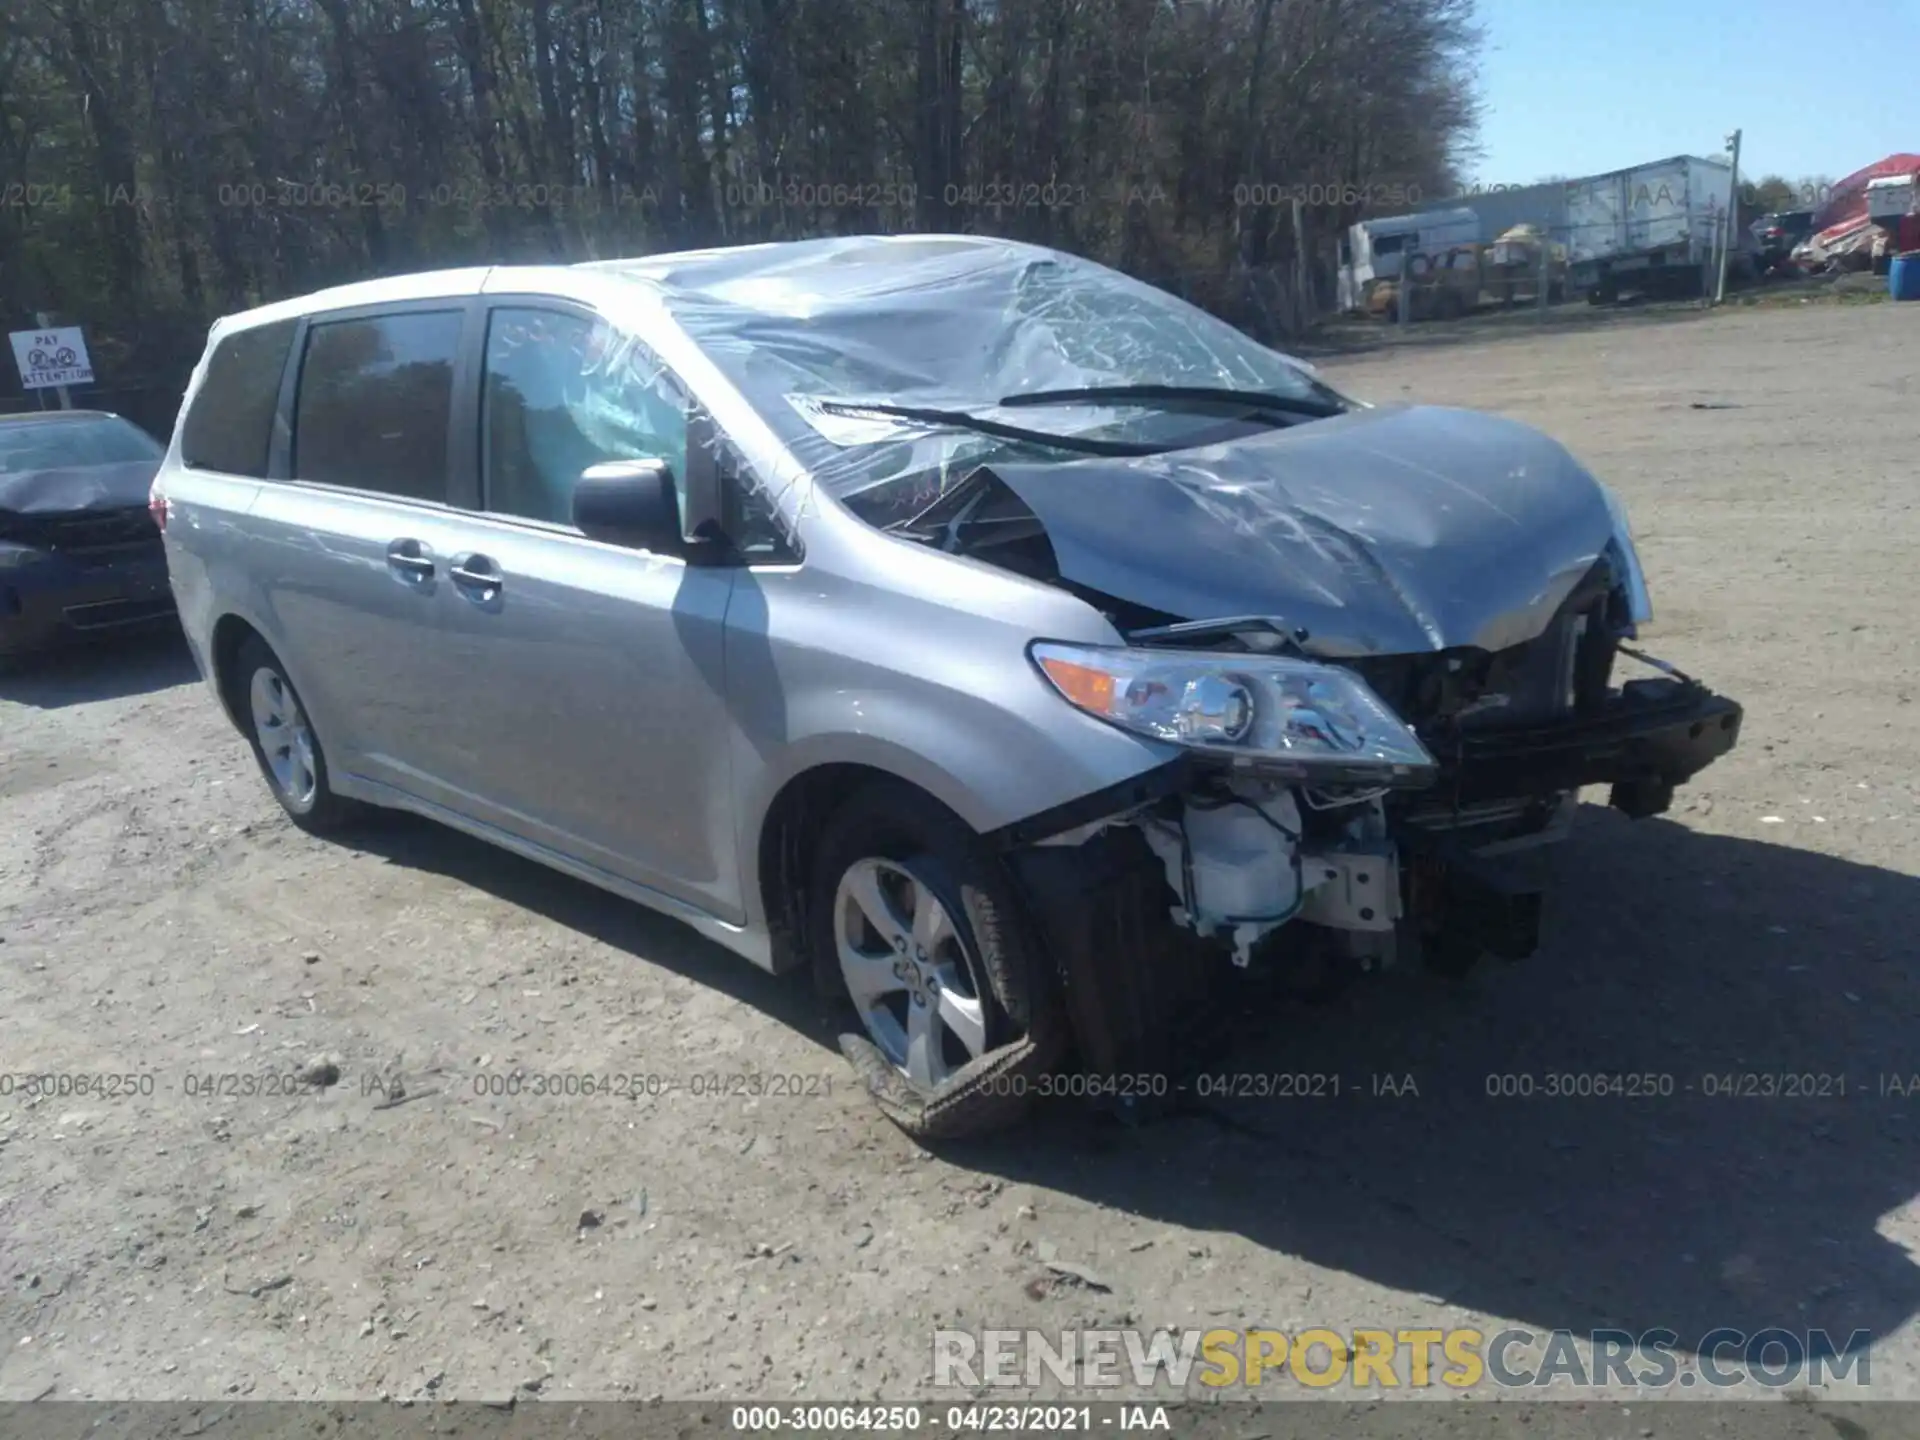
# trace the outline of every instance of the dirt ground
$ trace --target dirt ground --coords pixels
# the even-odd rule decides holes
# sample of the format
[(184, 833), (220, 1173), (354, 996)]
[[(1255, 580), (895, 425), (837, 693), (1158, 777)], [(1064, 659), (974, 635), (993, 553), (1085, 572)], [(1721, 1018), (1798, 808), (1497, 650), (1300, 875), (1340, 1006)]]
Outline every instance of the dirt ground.
[[(1533, 960), (1456, 983), (1392, 973), (1324, 1008), (1251, 1012), (1221, 1070), (1340, 1075), (1338, 1098), (1230, 1102), (1133, 1130), (1062, 1108), (1008, 1139), (928, 1154), (885, 1123), (856, 1090), (808, 989), (761, 974), (665, 920), (432, 825), (399, 819), (330, 845), (289, 827), (177, 645), (123, 645), (0, 680), (0, 1072), (133, 1076), (117, 1096), (0, 1097), (0, 1399), (67, 1398), (954, 1398), (931, 1387), (936, 1326), (1604, 1327), (1871, 1330), (1873, 1393), (1918, 1395), (1915, 1316), (1920, 1307), (1920, 990), (1914, 933), (1920, 922), (1920, 305), (1750, 311), (1390, 348), (1322, 366), (1369, 399), (1472, 404), (1541, 424), (1621, 490), (1633, 513), (1659, 614), (1648, 645), (1749, 706), (1743, 743), (1659, 819), (1636, 823), (1591, 804), (1564, 856), (1547, 945)], [(511, 1073), (819, 1077), (796, 1096), (494, 1094)], [(1670, 1099), (1490, 1097), (1489, 1076), (1670, 1075)], [(1710, 1097), (1717, 1076), (1844, 1076), (1844, 1098)], [(332, 1055), (337, 1084), (279, 1082)], [(1088, 1269), (1099, 1286), (1060, 1278), (1048, 1258)]]

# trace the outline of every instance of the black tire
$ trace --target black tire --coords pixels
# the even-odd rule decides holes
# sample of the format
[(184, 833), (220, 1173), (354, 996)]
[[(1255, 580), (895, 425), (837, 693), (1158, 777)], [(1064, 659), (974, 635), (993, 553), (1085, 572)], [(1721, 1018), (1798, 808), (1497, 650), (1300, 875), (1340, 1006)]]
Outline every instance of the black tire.
[(291, 702), (295, 714), (305, 718), (305, 709), (285, 669), (269, 647), (256, 636), (250, 636), (236, 649), (232, 705), (271, 794), (296, 826), (316, 835), (335, 833), (362, 816), (363, 807), (332, 792), (328, 767), (321, 743), (308, 718), (304, 721), (311, 751), (313, 784), (310, 792), (290, 793), (277, 776), (267, 750), (272, 737), (264, 737), (251, 705), (251, 695), (255, 677), (263, 671), (271, 672)]
[(1318, 925), (1303, 924), (1292, 950), (1277, 966), (1277, 981), (1281, 993), (1294, 1002), (1309, 1006), (1329, 1004), (1350, 989), (1361, 973), (1359, 964), (1343, 948), (1336, 932)]
[(1422, 958), (1424, 968), (1431, 974), (1450, 980), (1464, 979), (1478, 967), (1484, 953), (1477, 940), (1448, 930), (1431, 938), (1423, 945)]
[(910, 1080), (863, 1030), (841, 1034), (840, 1046), (885, 1114), (915, 1139), (950, 1139), (1002, 1129), (1018, 1121), (1028, 1108), (1030, 1082), (1064, 1053), (1054, 985), (1026, 924), (1017, 887), (1005, 865), (964, 822), (915, 787), (899, 781), (875, 781), (854, 792), (829, 819), (817, 847), (807, 906), (808, 948), (820, 988), (851, 1003), (838, 962), (835, 903), (842, 879), (853, 866), (869, 858), (899, 864), (936, 895), (951, 918), (985, 1023), (985, 1050), (934, 1089)]

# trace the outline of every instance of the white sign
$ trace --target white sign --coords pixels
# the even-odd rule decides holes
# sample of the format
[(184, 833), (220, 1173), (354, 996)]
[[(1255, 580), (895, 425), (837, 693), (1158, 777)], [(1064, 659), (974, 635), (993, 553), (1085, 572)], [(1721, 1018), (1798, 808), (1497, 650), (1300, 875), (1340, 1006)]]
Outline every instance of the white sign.
[(24, 389), (32, 390), (93, 383), (94, 376), (81, 328), (76, 326), (11, 332), (9, 337)]

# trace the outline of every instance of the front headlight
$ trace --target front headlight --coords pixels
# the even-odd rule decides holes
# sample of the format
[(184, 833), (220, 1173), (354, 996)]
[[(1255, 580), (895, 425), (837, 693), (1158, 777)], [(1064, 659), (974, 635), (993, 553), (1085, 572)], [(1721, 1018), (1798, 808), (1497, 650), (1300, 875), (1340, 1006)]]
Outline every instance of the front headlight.
[(1286, 772), (1311, 783), (1421, 783), (1430, 778), (1435, 762), (1416, 736), (1356, 674), (1338, 666), (1282, 656), (1099, 647), (1038, 642), (1029, 648), (1036, 666), (1062, 696), (1081, 710), (1135, 733)]
[(1624, 597), (1629, 624), (1626, 633), (1629, 639), (1634, 637), (1634, 627), (1651, 622), (1653, 618), (1649, 590), (1642, 565), (1636, 549), (1623, 503), (1612, 489), (1602, 484), (1601, 489), (1611, 516), (1613, 529), (1607, 552)]

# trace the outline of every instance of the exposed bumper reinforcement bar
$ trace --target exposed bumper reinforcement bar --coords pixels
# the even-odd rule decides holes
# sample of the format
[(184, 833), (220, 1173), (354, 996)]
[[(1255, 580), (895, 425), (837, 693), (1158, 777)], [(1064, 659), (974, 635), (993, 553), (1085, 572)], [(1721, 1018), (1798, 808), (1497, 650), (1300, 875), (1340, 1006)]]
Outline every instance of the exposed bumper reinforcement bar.
[[(1674, 789), (1718, 759), (1737, 743), (1743, 707), (1700, 686), (1670, 679), (1631, 681), (1599, 713), (1538, 728), (1464, 737), (1455, 749), (1436, 789), (1447, 800), (1463, 806), (1510, 796), (1535, 795), (1599, 784), (1613, 786), (1613, 805), (1635, 815), (1664, 812)], [(1422, 801), (1439, 798), (1430, 790)]]

